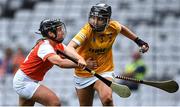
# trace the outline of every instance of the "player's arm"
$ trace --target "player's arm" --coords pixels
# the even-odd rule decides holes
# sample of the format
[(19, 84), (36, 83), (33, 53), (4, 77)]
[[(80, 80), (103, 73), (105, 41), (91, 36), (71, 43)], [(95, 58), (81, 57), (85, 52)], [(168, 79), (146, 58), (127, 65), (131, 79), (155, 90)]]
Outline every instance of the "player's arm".
[(65, 51), (66, 54), (76, 59), (80, 59), (84, 60), (84, 58), (79, 55), (76, 51), (76, 49), (78, 46), (75, 42), (71, 40), (69, 44), (67, 45), (69, 46), (66, 46), (64, 51)]
[(87, 39), (87, 35), (89, 35), (89, 27), (87, 23), (78, 33), (79, 34), (76, 34), (74, 38), (71, 40), (67, 46), (69, 49), (70, 47), (70, 50), (76, 51), (76, 47), (77, 49), (80, 45), (84, 44)]
[(128, 38), (134, 41), (137, 37), (136, 34), (133, 33), (133, 32), (123, 25), (121, 25), (121, 32), (119, 32)]
[[(80, 59), (79, 61), (79, 58), (77, 58), (78, 62), (78, 66), (74, 63), (71, 61), (67, 59), (64, 59), (57, 54), (54, 49), (49, 43), (50, 42), (45, 42), (39, 46), (39, 50), (38, 48), (37, 54), (43, 61), (48, 60), (52, 63), (59, 66), (63, 68), (74, 68), (79, 66), (80, 67), (84, 67), (85, 63)], [(65, 45), (63, 45), (65, 51), (66, 46), (65, 48)]]
[[(98, 65), (96, 60), (95, 60), (90, 57), (91, 58), (86, 59), (86, 63), (88, 68), (93, 69), (97, 69)], [(80, 46), (79, 45), (79, 43), (78, 45), (75, 41), (71, 40), (67, 47), (71, 50), (76, 51), (75, 49)]]
[(67, 45), (63, 45), (64, 49), (64, 51), (65, 53), (78, 61), (78, 65), (70, 60), (62, 57), (58, 54), (49, 55), (48, 60), (52, 63), (61, 67), (62, 68), (74, 68), (78, 67), (83, 68), (85, 67), (86, 63), (83, 58), (79, 55), (78, 55), (76, 51), (71, 50), (67, 47), (65, 46)]
[(72, 51), (77, 51), (75, 49), (79, 47), (79, 46), (76, 42), (75, 43), (72, 39), (67, 46), (68, 48), (74, 50)]
[(62, 68), (73, 68), (80, 67), (78, 65), (71, 61), (70, 60), (61, 58), (59, 55), (55, 54), (52, 55), (47, 58), (51, 63), (54, 63), (52, 64), (56, 65)]
[[(87, 31), (83, 29), (84, 30), (82, 30), (77, 34), (75, 36), (68, 44), (67, 47), (67, 49), (73, 52), (73, 53), (77, 53), (76, 50), (79, 46), (85, 42), (86, 37), (87, 33), (86, 35)], [(78, 57), (82, 57), (77, 54), (76, 55)]]
[(121, 24), (121, 28), (122, 28), (120, 33), (127, 37), (128, 38), (134, 41), (141, 49), (140, 51), (144, 52), (143, 53), (148, 51), (149, 47), (149, 45), (145, 42), (136, 36), (136, 34), (134, 33), (126, 27), (122, 25)]
[[(65, 47), (64, 52), (68, 55), (75, 59), (79, 62), (78, 65), (82, 67), (86, 65), (86, 63), (83, 57), (78, 54), (75, 49), (77, 47), (73, 48), (75, 47), (71, 47), (63, 46)], [(76, 44), (76, 43), (75, 42), (75, 44)]]

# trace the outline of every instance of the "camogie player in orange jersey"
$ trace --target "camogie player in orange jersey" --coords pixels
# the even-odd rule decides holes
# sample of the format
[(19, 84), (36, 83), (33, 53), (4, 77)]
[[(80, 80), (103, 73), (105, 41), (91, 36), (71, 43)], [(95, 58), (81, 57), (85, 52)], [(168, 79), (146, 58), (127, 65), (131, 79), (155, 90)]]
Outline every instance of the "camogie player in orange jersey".
[[(59, 99), (56, 95), (55, 93), (45, 86), (38, 83), (39, 81), (43, 80), (44, 76), (47, 72), (49, 69), (53, 67), (53, 65), (56, 65), (62, 68), (74, 68), (78, 67), (82, 69), (85, 67), (86, 63), (84, 59), (79, 55), (78, 55), (76, 51), (73, 51), (67, 48), (62, 42), (65, 37), (66, 33), (66, 31), (65, 24), (58, 19), (45, 19), (47, 20), (43, 20), (40, 24), (40, 28), (39, 30), (44, 38), (39, 40), (37, 43), (30, 52), (23, 63), (21, 64), (19, 69), (16, 73), (13, 80), (13, 87), (19, 96), (19, 105), (22, 106), (32, 106), (37, 102), (43, 105), (48, 106), (60, 106), (61, 104)], [(64, 59), (56, 53), (57, 50), (61, 50), (77, 59), (78, 61), (78, 65), (67, 59)]]
[[(70, 42), (67, 47), (68, 47), (75, 50), (85, 59), (87, 64), (88, 64), (88, 67), (95, 71), (102, 76), (110, 80), (112, 80), (112, 75), (114, 68), (112, 52), (112, 47), (115, 40), (118, 34), (121, 34), (133, 41), (140, 47), (142, 52), (144, 53), (144, 52), (148, 51), (149, 47), (147, 43), (140, 39), (131, 31), (129, 29), (118, 22), (109, 18), (111, 18), (111, 6), (108, 5), (103, 3), (98, 3), (92, 7), (89, 14), (89, 18), (88, 22), (79, 32)], [(74, 80), (77, 93), (79, 100), (80, 105), (83, 106), (92, 106), (93, 102), (94, 92), (94, 90), (96, 90), (103, 105), (106, 106), (113, 106), (112, 92), (111, 88), (110, 88), (91, 74), (82, 69), (76, 68), (75, 71)]]

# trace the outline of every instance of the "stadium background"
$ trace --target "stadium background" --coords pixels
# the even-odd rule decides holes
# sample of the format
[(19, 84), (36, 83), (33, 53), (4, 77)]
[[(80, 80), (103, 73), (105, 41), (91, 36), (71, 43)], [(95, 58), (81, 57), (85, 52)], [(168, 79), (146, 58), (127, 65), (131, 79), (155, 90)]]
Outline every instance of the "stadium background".
[[(174, 79), (180, 84), (180, 44), (178, 44), (180, 41), (180, 0), (106, 0), (105, 2), (112, 6), (112, 18), (117, 20), (121, 23), (128, 26), (133, 31), (141, 38), (149, 43), (150, 47), (149, 52), (143, 55), (145, 62), (148, 66), (148, 74), (146, 79), (151, 80), (161, 80)], [(39, 27), (40, 21), (45, 18), (60, 18), (66, 23), (68, 34), (64, 42), (66, 44), (72, 39), (73, 35), (77, 33), (83, 25), (88, 19), (88, 14), (91, 6), (101, 1), (98, 0), (0, 0), (0, 58), (3, 58), (3, 55), (5, 48), (10, 47), (14, 50), (16, 50), (18, 46), (22, 46), (26, 52), (30, 51), (37, 39), (41, 37), (41, 36), (34, 33)], [(115, 105), (122, 106), (180, 106), (180, 93), (178, 92), (171, 94), (165, 92), (142, 84), (139, 90), (132, 93), (131, 97), (124, 99), (119, 97), (115, 94), (113, 94)], [(51, 88), (60, 98), (63, 106), (78, 106), (78, 102), (73, 85), (73, 69), (64, 69), (53, 67), (53, 69), (49, 71), (42, 83)], [(114, 51), (115, 72), (120, 75), (125, 65), (131, 61), (130, 55), (138, 48), (133, 42), (122, 36), (119, 36), (116, 41), (113, 47)], [(0, 79), (0, 105), (18, 105), (18, 96), (12, 88), (12, 79), (13, 75), (5, 75), (4, 80)], [(96, 94), (93, 104), (97, 106), (101, 104)]]

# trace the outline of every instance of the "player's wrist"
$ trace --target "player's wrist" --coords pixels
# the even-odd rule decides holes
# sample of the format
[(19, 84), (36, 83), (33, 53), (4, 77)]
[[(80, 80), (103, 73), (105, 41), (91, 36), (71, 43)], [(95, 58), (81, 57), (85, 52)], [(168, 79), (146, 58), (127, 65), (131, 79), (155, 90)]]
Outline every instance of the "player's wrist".
[(148, 44), (142, 40), (138, 37), (133, 41), (140, 47), (142, 46), (146, 44)]

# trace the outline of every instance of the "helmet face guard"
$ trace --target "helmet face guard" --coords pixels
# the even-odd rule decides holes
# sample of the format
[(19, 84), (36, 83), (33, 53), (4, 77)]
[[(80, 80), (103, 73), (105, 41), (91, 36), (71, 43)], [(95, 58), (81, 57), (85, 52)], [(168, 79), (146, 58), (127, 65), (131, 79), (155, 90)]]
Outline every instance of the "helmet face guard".
[[(44, 38), (45, 37), (46, 37), (53, 40), (54, 41), (59, 42), (57, 43), (61, 43), (64, 39), (66, 35), (66, 29), (65, 24), (58, 19), (52, 19), (54, 20), (49, 19), (45, 19), (47, 20), (43, 20), (40, 24), (40, 26), (39, 30)], [(49, 31), (53, 33), (54, 33), (54, 37), (51, 37), (48, 33)], [(62, 33), (60, 34), (61, 36), (60, 38), (57, 33), (59, 33), (56, 31), (60, 31)]]
[(106, 26), (107, 26), (111, 16), (111, 6), (108, 5), (103, 3), (99, 3), (99, 4), (94, 5), (96, 6), (92, 6), (92, 7), (89, 14), (89, 19), (88, 21), (93, 30), (97, 32), (101, 32), (105, 30)]

